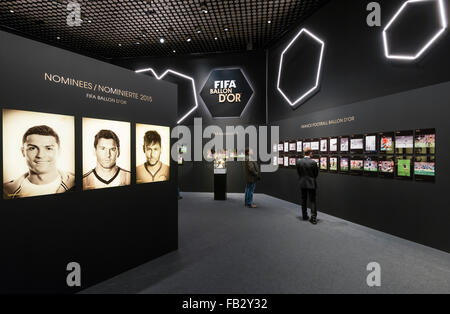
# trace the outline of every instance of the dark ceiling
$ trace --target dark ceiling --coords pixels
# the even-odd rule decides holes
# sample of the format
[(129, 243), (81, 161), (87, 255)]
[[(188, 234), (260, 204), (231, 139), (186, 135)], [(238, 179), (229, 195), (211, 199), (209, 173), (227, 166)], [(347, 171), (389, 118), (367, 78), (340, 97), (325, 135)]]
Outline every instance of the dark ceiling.
[[(185, 0), (52, 0), (0, 0), (0, 23), (2, 27), (41, 41), (82, 53), (106, 59), (127, 57), (150, 56), (163, 56), (198, 53), (227, 52), (265, 48), (295, 25), (303, 20), (329, 0), (322, 0)], [(70, 12), (67, 7), (69, 2), (78, 2), (81, 7), (81, 26), (68, 26), (67, 17)], [(164, 38), (165, 42), (160, 44), (160, 38)]]

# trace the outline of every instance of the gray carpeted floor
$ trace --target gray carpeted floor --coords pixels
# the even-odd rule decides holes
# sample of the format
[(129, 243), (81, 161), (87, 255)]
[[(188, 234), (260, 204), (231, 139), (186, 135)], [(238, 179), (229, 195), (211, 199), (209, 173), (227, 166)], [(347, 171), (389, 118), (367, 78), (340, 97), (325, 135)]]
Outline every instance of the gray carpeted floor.
[[(237, 293), (263, 294), (270, 293), (450, 293), (450, 254), (430, 248), (323, 214), (319, 212), (319, 223), (315, 226), (299, 219), (299, 206), (265, 195), (255, 195), (255, 203), (260, 207), (253, 209), (243, 207), (243, 194), (228, 194), (228, 201), (214, 201), (212, 193), (184, 193), (179, 208), (179, 250), (152, 261), (86, 290), (82, 293), (224, 293), (228, 294)], [(367, 264), (373, 261), (381, 264), (381, 287), (367, 287), (366, 278), (369, 273), (366, 269)]]

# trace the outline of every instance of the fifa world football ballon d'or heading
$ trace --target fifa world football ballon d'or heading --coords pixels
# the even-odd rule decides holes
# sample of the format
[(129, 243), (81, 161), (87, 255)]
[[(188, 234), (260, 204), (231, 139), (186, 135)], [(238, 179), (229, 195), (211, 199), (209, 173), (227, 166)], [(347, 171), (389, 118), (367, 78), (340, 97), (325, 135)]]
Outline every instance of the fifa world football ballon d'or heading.
[[(75, 87), (84, 89), (89, 90), (93, 92), (98, 92), (111, 95), (124, 97), (130, 99), (138, 100), (148, 102), (152, 102), (152, 97), (148, 95), (142, 94), (135, 92), (112, 87), (87, 81), (80, 80), (73, 78), (55, 74), (48, 73), (44, 73), (44, 80), (52, 83)], [(87, 98), (110, 102), (114, 102), (124, 104), (126, 104), (126, 101), (118, 99), (103, 97), (105, 96), (99, 96), (91, 93), (87, 93)]]

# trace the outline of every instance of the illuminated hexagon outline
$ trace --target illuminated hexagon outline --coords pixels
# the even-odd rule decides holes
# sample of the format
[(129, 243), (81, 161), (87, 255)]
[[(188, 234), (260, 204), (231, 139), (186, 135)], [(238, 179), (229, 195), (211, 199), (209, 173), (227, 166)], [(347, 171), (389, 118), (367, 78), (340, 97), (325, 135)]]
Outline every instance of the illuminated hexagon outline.
[[(286, 47), (281, 54), (279, 65), (279, 71), (278, 75), (277, 88), (280, 93), (286, 100), (292, 108), (299, 104), (299, 102), (303, 100), (308, 96), (312, 94), (319, 86), (321, 70), (322, 66), (323, 56), (325, 45), (324, 41), (323, 41), (305, 28), (302, 28), (299, 32)], [(280, 82), (283, 59), (284, 55), (287, 51), (302, 33), (305, 33), (315, 40), (321, 45), (321, 49), (318, 67), (318, 72), (317, 70), (315, 85), (309, 90), (293, 102), (283, 92), (280, 87)]]
[[(447, 27), (447, 21), (445, 8), (443, 0), (408, 0), (403, 4), (389, 22), (384, 29), (382, 33), (384, 48), (386, 58), (390, 59), (403, 60), (415, 60), (421, 56), (443, 33)], [(429, 1), (438, 1), (441, 28), (422, 48), (416, 55), (401, 55), (389, 54), (389, 50), (386, 32), (393, 23), (398, 17), (407, 5), (420, 2), (427, 2)]]
[(143, 68), (145, 69), (136, 70), (135, 73), (141, 73), (151, 71), (154, 76), (156, 79), (160, 80), (164, 78), (167, 74), (171, 73), (178, 76), (191, 81), (192, 83), (193, 92), (195, 101), (195, 106), (186, 114), (179, 120), (178, 119), (177, 124), (179, 124), (198, 108), (198, 101), (196, 91), (195, 81), (192, 77), (170, 69), (166, 70), (162, 75), (158, 76), (154, 70), (155, 69), (149, 68)]
[(253, 99), (255, 95), (255, 91), (253, 87), (252, 83), (248, 78), (246, 74), (242, 68), (238, 67), (221, 67), (219, 68), (215, 68), (210, 71), (206, 78), (200, 91), (200, 95), (202, 93), (201, 92), (204, 88), (208, 80), (212, 73), (213, 72), (219, 70), (239, 70), (243, 74), (244, 78), (252, 91), (252, 95), (249, 99), (246, 105), (239, 116), (223, 117), (214, 117), (206, 104), (202, 96), (203, 103), (204, 102), (208, 112), (213, 119), (227, 119), (238, 118), (242, 118), (242, 116)]

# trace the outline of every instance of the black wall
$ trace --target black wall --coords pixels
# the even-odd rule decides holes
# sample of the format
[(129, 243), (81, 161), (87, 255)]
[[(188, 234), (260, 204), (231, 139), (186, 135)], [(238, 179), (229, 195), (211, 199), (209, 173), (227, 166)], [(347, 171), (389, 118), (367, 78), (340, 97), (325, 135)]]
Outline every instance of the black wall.
[[(181, 123), (188, 126), (192, 129), (194, 118), (202, 118), (203, 129), (210, 125), (216, 125), (222, 128), (224, 133), (226, 126), (264, 125), (266, 121), (266, 80), (266, 55), (264, 51), (249, 52), (225, 54), (211, 54), (185, 57), (181, 56), (176, 56), (169, 58), (143, 58), (114, 60), (113, 63), (126, 68), (134, 70), (151, 67), (160, 75), (169, 68), (195, 78), (199, 107), (189, 118)], [(200, 92), (212, 70), (222, 68), (240, 68), (246, 76), (253, 90), (253, 95), (240, 118), (212, 118), (200, 96)], [(212, 163), (204, 161), (190, 162), (186, 161), (179, 167), (180, 183), (180, 190), (188, 192), (213, 192), (213, 167)], [(227, 184), (228, 192), (243, 192), (245, 187), (242, 170), (242, 164), (238, 161), (227, 163)], [(179, 99), (179, 103), (184, 103), (185, 99)], [(202, 143), (206, 143), (209, 139), (204, 139)], [(183, 94), (188, 97), (193, 95)], [(184, 92), (180, 90), (180, 95)]]
[[(62, 194), (11, 200), (0, 200), (0, 247), (2, 254), (0, 265), (0, 292), (61, 293), (77, 292), (80, 288), (69, 288), (66, 284), (66, 265), (70, 262), (77, 262), (81, 265), (82, 289), (111, 277), (131, 268), (176, 249), (178, 245), (176, 188), (177, 184), (177, 166), (172, 162), (170, 182), (135, 185), (134, 123), (141, 123), (174, 126), (177, 112), (177, 87), (173, 84), (138, 75), (127, 70), (0, 31), (0, 55), (2, 75), (0, 81), (2, 88), (0, 107), (4, 108), (70, 115), (75, 116), (76, 154), (76, 191)], [(81, 192), (82, 164), (81, 117), (87, 117), (131, 122), (131, 154), (132, 186)], [(103, 84), (152, 96), (152, 103), (128, 99), (127, 106), (86, 99), (86, 91), (78, 88), (44, 82), (44, 72), (52, 73)]]
[[(447, 121), (449, 114), (450, 60), (446, 57), (450, 51), (448, 31), (419, 62), (396, 62), (387, 60), (384, 56), (381, 33), (382, 29), (404, 1), (379, 1), (382, 9), (382, 28), (370, 28), (365, 23), (367, 1), (346, 0), (346, 6), (340, 1), (331, 1), (301, 25), (286, 36), (269, 51), (268, 88), (268, 108), (270, 125), (280, 125), (280, 136), (282, 140), (316, 137), (322, 137), (425, 128), (436, 128), (437, 144), (436, 156), (437, 172), (435, 183), (428, 183), (322, 173), (319, 179), (318, 206), (321, 211), (417, 242), (450, 252), (449, 214), (446, 193), (449, 184), (450, 170), (447, 163), (450, 153), (448, 146), (450, 130)], [(307, 28), (326, 42), (320, 92), (293, 111), (276, 89), (276, 83), (280, 53), (303, 26)], [(291, 201), (300, 203), (300, 198), (295, 170), (279, 169), (277, 173), (263, 175), (262, 189), (265, 193)], [(332, 126), (301, 129), (302, 124), (340, 118), (355, 115), (356, 121)]]

